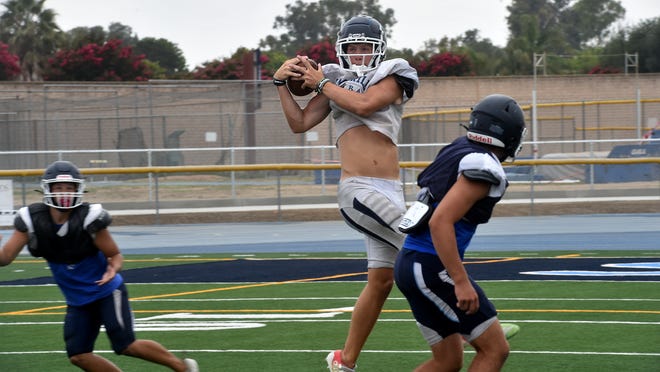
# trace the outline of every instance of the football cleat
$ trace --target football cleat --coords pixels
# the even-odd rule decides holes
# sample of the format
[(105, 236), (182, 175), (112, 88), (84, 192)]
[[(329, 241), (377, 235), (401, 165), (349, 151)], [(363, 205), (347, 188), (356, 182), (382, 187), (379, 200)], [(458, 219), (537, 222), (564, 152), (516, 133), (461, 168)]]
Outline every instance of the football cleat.
[(505, 336), (507, 340), (510, 339), (519, 333), (520, 329), (521, 328), (517, 325), (512, 323), (501, 323), (501, 326), (504, 332)]
[(326, 359), (327, 365), (330, 372), (355, 372), (355, 367), (350, 368), (342, 364), (341, 355), (341, 350), (336, 350), (329, 353)]
[(186, 367), (186, 372), (199, 372), (199, 368), (198, 363), (193, 359), (187, 358), (183, 360)]

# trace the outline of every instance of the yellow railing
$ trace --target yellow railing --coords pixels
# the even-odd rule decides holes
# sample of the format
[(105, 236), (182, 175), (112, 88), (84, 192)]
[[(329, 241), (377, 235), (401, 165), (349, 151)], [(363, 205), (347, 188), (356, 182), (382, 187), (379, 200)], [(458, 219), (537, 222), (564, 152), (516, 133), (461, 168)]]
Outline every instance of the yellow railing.
[[(604, 100), (600, 101), (580, 101), (570, 102), (548, 103), (543, 103), (537, 104), (537, 108), (568, 107), (590, 106), (608, 104), (608, 105), (625, 104), (636, 104), (637, 100)], [(469, 109), (446, 109), (448, 110), (416, 112), (403, 115), (403, 119), (410, 118), (420, 118), (445, 114), (447, 115), (452, 114), (469, 114), (471, 110)], [(639, 103), (660, 103), (660, 98), (654, 98), (652, 99), (641, 99)], [(521, 105), (522, 110), (531, 110), (531, 105)]]
[[(241, 171), (273, 171), (296, 170), (323, 170), (340, 169), (340, 165), (336, 163), (328, 164), (305, 164), (284, 163), (280, 164), (227, 165), (189, 166), (168, 166), (134, 167), (90, 168), (80, 168), (81, 172), (85, 175), (131, 174), (205, 173)], [(563, 159), (526, 159), (502, 164), (506, 166), (526, 166), (592, 164), (627, 164), (660, 163), (660, 156), (659, 157), (625, 158)], [(0, 177), (15, 177), (38, 176), (43, 175), (43, 169), (22, 169), (20, 170), (0, 170)], [(402, 168), (424, 168), (429, 165), (431, 161), (407, 161), (399, 163)]]

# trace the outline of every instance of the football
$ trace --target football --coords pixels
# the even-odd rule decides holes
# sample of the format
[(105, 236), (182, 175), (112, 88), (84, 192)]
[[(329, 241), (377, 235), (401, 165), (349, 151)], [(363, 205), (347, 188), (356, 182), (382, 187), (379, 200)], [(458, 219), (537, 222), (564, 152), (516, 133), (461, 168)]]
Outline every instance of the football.
[[(308, 95), (313, 92), (313, 89), (305, 87), (302, 87), (304, 80), (298, 79), (289, 78), (287, 81), (287, 87), (292, 94), (298, 96), (304, 96)], [(317, 69), (318, 67), (317, 63), (309, 58), (309, 62), (312, 68)], [(304, 66), (303, 62), (300, 62), (296, 65), (300, 66)]]

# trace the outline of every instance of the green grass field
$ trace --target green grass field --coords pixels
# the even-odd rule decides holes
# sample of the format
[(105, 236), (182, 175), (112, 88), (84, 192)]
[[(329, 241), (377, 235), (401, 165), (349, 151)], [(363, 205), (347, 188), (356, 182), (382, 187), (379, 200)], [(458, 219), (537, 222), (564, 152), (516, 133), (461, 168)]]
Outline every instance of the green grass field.
[[(324, 358), (328, 351), (341, 347), (347, 330), (351, 309), (363, 286), (363, 282), (332, 281), (311, 282), (128, 284), (134, 312), (138, 337), (157, 340), (178, 355), (197, 359), (202, 371), (325, 371)], [(498, 309), (501, 321), (519, 324), (521, 332), (510, 341), (512, 351), (504, 371), (660, 371), (660, 282), (592, 281), (531, 281), (479, 281)], [(62, 338), (63, 301), (57, 286), (6, 286), (0, 285), (0, 371), (75, 371), (66, 358)], [(403, 296), (395, 288), (358, 362), (359, 371), (392, 372), (409, 371), (430, 356), (427, 346), (419, 333)], [(0, 269), (0, 282), (48, 275), (43, 261), (22, 257), (11, 266)], [(231, 259), (228, 255), (182, 257), (127, 256), (126, 268), (172, 265), (183, 262)], [(104, 334), (97, 341), (96, 350), (126, 371), (165, 371), (165, 368), (127, 357), (117, 357), (112, 352)], [(625, 256), (638, 255), (650, 256), (650, 252), (625, 252)], [(473, 355), (472, 350), (466, 349), (466, 366)], [(612, 252), (592, 252), (591, 255), (612, 256)], [(491, 252), (489, 256), (506, 257), (509, 253), (495, 254)], [(540, 253), (555, 256), (558, 252)]]

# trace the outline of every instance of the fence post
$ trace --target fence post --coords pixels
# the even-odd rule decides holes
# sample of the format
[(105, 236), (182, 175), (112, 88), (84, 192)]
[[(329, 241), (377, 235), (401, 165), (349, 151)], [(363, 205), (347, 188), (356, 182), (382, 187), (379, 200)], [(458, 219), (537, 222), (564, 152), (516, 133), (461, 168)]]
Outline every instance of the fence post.
[(277, 175), (277, 201), (278, 221), (282, 223), (282, 207), (281, 186), (281, 170), (278, 169), (276, 173)]
[(156, 223), (158, 226), (161, 222), (160, 217), (159, 195), (159, 180), (158, 173), (156, 173), (155, 176), (155, 189), (156, 193), (155, 200)]

